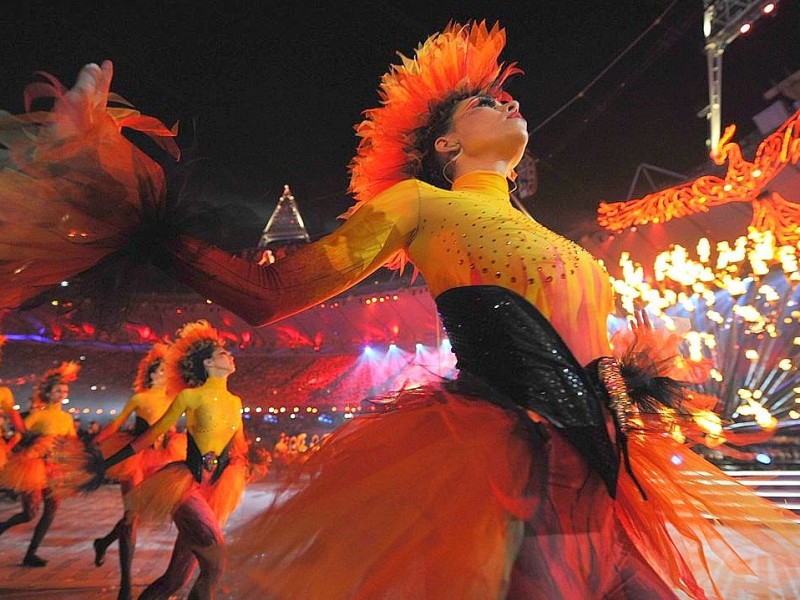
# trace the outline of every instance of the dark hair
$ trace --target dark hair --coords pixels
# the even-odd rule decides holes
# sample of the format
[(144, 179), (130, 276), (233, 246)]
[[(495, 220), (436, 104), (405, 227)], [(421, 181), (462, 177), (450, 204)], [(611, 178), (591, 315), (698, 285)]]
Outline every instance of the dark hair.
[(49, 395), (57, 385), (65, 384), (62, 376), (59, 372), (42, 379), (36, 389), (40, 401), (46, 403), (50, 403)]
[(449, 133), (452, 127), (452, 117), (456, 106), (463, 100), (479, 93), (471, 90), (453, 93), (442, 101), (430, 106), (427, 124), (412, 131), (409, 146), (410, 154), (420, 157), (408, 165), (409, 175), (430, 184), (443, 189), (450, 189), (450, 183), (444, 177), (442, 172), (443, 164), (434, 147), (436, 140), (440, 137)]
[(143, 383), (145, 388), (149, 389), (153, 387), (152, 377), (153, 375), (163, 363), (163, 358), (158, 358), (150, 363), (147, 367)]
[(188, 386), (193, 387), (197, 387), (203, 384), (208, 378), (208, 373), (204, 364), (204, 360), (211, 358), (215, 350), (221, 346), (216, 341), (207, 339), (198, 342), (194, 344), (181, 360), (179, 366), (182, 377)]

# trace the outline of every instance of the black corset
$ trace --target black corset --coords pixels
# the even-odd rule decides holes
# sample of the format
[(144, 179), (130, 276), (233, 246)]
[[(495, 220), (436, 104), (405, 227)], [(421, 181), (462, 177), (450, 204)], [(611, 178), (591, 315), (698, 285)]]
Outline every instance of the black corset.
[(138, 437), (139, 436), (149, 429), (150, 425), (145, 419), (139, 416), (136, 416), (133, 431), (133, 435)]
[(211, 451), (205, 455), (201, 454), (200, 450), (191, 434), (187, 432), (187, 453), (186, 462), (197, 483), (201, 483), (203, 479), (203, 471), (211, 472), (210, 481), (212, 484), (216, 482), (230, 462), (230, 452), (233, 441), (232, 437), (218, 456)]
[(495, 286), (468, 286), (450, 289), (437, 297), (436, 303), (455, 355), (460, 373), (479, 378), (517, 405), (534, 411), (545, 418), (572, 444), (585, 460), (603, 479), (611, 496), (615, 496), (621, 454), (608, 435), (603, 401), (587, 372), (578, 362), (559, 335), (535, 307), (513, 291)]

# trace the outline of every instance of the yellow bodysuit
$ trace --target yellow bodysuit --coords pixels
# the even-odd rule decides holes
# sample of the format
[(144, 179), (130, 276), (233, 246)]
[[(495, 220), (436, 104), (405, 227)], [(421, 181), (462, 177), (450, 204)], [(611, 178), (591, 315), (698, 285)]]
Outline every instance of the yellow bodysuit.
[(78, 437), (72, 416), (62, 410), (60, 404), (51, 404), (42, 409), (34, 411), (25, 418), (24, 423), (27, 430), (33, 433), (50, 436)]
[(457, 179), (449, 192), (416, 180), (404, 180), (361, 205), (337, 231), (315, 243), (302, 248), (271, 265), (262, 266), (207, 247), (187, 237), (172, 248), (178, 259), (178, 277), (210, 298), (229, 307), (252, 323), (262, 324), (297, 313), (343, 291), (372, 273), (399, 253), (405, 253), (423, 275), (434, 297), (451, 288), (474, 285), (496, 285), (512, 290), (530, 301), (552, 324), (582, 365), (609, 353), (606, 319), (612, 307), (612, 292), (607, 273), (588, 252), (519, 212), (510, 202), (506, 179), (496, 172), (471, 172)]
[(242, 404), (240, 398), (228, 391), (226, 382), (224, 378), (209, 377), (203, 385), (196, 388), (188, 388), (181, 391), (161, 418), (134, 442), (134, 449), (138, 451), (152, 444), (159, 436), (167, 431), (185, 412), (187, 416), (187, 430), (194, 440), (202, 455), (211, 452), (219, 455), (236, 435), (243, 439), (243, 426), (241, 414)]
[(165, 414), (171, 403), (171, 398), (167, 396), (165, 388), (161, 387), (153, 387), (141, 392), (134, 394), (128, 401), (120, 413), (109, 426), (112, 431), (116, 431), (128, 418), (134, 411), (138, 417), (143, 419), (150, 425), (154, 424)]
[(12, 391), (8, 387), (0, 386), (0, 411), (10, 415), (14, 410), (15, 403)]

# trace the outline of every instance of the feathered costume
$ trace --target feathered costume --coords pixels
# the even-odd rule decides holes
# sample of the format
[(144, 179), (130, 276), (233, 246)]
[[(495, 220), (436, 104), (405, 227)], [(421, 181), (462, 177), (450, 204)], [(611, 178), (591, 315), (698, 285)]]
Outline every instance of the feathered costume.
[[(184, 325), (178, 333), (178, 337), (168, 350), (166, 360), (168, 393), (175, 396), (175, 400), (167, 412), (147, 433), (149, 439), (160, 434), (186, 412), (188, 445), (186, 459), (163, 468), (134, 490), (125, 504), (147, 520), (168, 521), (179, 504), (189, 495), (198, 493), (205, 498), (222, 526), (240, 501), (248, 476), (247, 445), (244, 439), (241, 415), (241, 400), (227, 391), (224, 380), (212, 377), (202, 381), (195, 379), (191, 372), (190, 356), (203, 347), (224, 347), (224, 341), (215, 329), (204, 320)], [(218, 467), (209, 478), (202, 475), (209, 452), (217, 457)]]
[[(675, 441), (663, 419), (681, 419), (681, 398), (659, 394), (675, 408), (648, 414), (651, 401), (639, 402), (626, 391), (625, 367), (612, 357), (605, 328), (613, 297), (606, 272), (586, 251), (517, 212), (510, 203), (506, 178), (495, 172), (467, 172), (446, 191), (416, 180), (423, 162), (418, 141), (429, 135), (431, 115), (450, 99), (486, 94), (502, 99), (501, 84), (516, 68), (497, 63), (505, 42), (504, 30), (476, 23), (447, 26), (382, 78), (381, 103), (356, 130), (362, 139), (352, 166), (352, 190), (360, 201), (339, 230), (267, 267), (238, 259), (186, 236), (165, 240), (177, 277), (255, 324), (294, 314), (344, 290), (386, 264), (409, 260), (421, 271), (436, 302), (458, 360), (458, 381), (399, 394), (386, 412), (359, 417), (344, 425), (297, 471), (274, 505), (237, 531), (230, 548), (236, 598), (274, 598), (672, 598), (678, 590), (694, 598), (741, 597), (741, 592), (775, 596), (793, 583), (800, 533), (792, 515), (766, 502)], [(119, 156), (136, 156), (127, 175), (99, 171), (95, 130), (62, 142), (38, 140), (44, 150), (60, 142), (93, 164), (77, 170), (90, 175), (93, 198), (109, 183), (139, 177), (146, 192), (140, 202), (165, 202), (161, 175), (119, 137), (110, 118), (98, 109), (94, 123), (102, 122), (108, 143), (124, 146)], [(43, 174), (34, 161), (19, 168), (47, 181), (46, 215), (72, 214), (65, 197), (74, 191), (55, 172)], [(137, 224), (97, 218), (93, 239), (118, 238)], [(34, 273), (47, 271), (55, 282), (62, 277), (36, 263), (36, 252), (26, 250), (24, 259), (0, 254), (14, 283), (13, 269), (26, 263)], [(708, 564), (713, 554), (731, 570), (721, 587)], [(770, 557), (770, 565), (747, 564), (741, 557), (754, 546)], [(87, 209), (97, 217), (99, 202)]]
[[(100, 445), (103, 456), (108, 457), (130, 444), (163, 416), (171, 404), (172, 397), (167, 395), (164, 383), (163, 366), (168, 348), (168, 344), (156, 343), (148, 353), (139, 361), (134, 387), (135, 394), (129, 400), (117, 418), (100, 433), (95, 440)], [(145, 479), (169, 463), (186, 459), (186, 435), (169, 432), (157, 439), (155, 443), (107, 470), (104, 475), (119, 482), (123, 497)], [(105, 536), (94, 539), (95, 566), (103, 565), (108, 547), (115, 541), (119, 542), (120, 584), (119, 598), (130, 598), (132, 581), (131, 570), (137, 535), (137, 521), (135, 513), (128, 510)], [(117, 431), (134, 411), (136, 415), (136, 424), (132, 433)]]
[(37, 406), (24, 421), (25, 432), (22, 439), (14, 448), (11, 459), (0, 473), (0, 487), (12, 490), (20, 495), (22, 511), (0, 523), (0, 534), (10, 528), (33, 520), (42, 504), (45, 508), (35, 528), (22, 564), (27, 567), (43, 567), (48, 562), (35, 554), (52, 523), (58, 508), (61, 496), (72, 492), (87, 482), (83, 474), (94, 457), (94, 453), (86, 452), (83, 443), (78, 440), (72, 416), (62, 410), (62, 405), (51, 394), (55, 387), (75, 381), (81, 365), (74, 362), (65, 362), (45, 373), (35, 388), (32, 406)]
[(224, 540), (221, 528), (238, 504), (248, 477), (247, 446), (243, 432), (241, 399), (227, 391), (227, 375), (234, 371), (232, 367), (223, 375), (207, 366), (205, 361), (224, 349), (224, 342), (215, 329), (203, 320), (182, 326), (166, 355), (167, 385), (168, 393), (177, 395), (166, 413), (131, 444), (107, 460), (109, 467), (148, 446), (175, 423), (181, 415), (186, 414), (188, 446), (186, 460), (169, 464), (146, 479), (125, 496), (126, 510), (146, 520), (172, 520), (178, 528), (178, 536), (169, 565), (164, 575), (148, 586), (141, 598), (162, 598), (173, 594), (188, 581), (199, 562), (200, 574), (193, 587), (191, 597), (212, 597), (223, 568), (222, 555)]
[[(134, 384), (134, 395), (130, 398), (117, 417), (97, 439), (104, 457), (110, 456), (132, 441), (160, 419), (167, 410), (172, 400), (164, 387), (152, 386), (150, 379), (150, 372), (165, 360), (168, 344), (156, 343), (139, 363)], [(186, 456), (186, 435), (168, 432), (151, 446), (106, 471), (106, 476), (112, 480), (138, 483), (170, 462), (184, 460)], [(118, 428), (135, 412), (137, 417), (132, 432), (118, 432)]]
[[(13, 394), (9, 387), (0, 386), (0, 412), (6, 416), (11, 422), (15, 431), (15, 437), (8, 443), (4, 437), (0, 437), (0, 472), (7, 463), (11, 450), (20, 437), (24, 429), (24, 425), (19, 413), (15, 408), (15, 403)], [(8, 341), (6, 337), (0, 334), (0, 359), (2, 356), (2, 346)]]
[(49, 405), (42, 395), (44, 390), (60, 383), (69, 383), (75, 381), (81, 366), (75, 362), (66, 362), (46, 372), (38, 382), (34, 392), (34, 404), (42, 404), (42, 408), (32, 411), (24, 420), (25, 435), (15, 447), (6, 468), (0, 471), (0, 488), (11, 490), (18, 493), (28, 493), (37, 492), (47, 488), (59, 489), (64, 487), (65, 481), (70, 478), (69, 467), (64, 460), (53, 461), (52, 456), (56, 451), (63, 455), (66, 450), (67, 438), (72, 438), (75, 448), (69, 448), (70, 453), (78, 449), (78, 454), (82, 453), (82, 448), (77, 442), (77, 434), (72, 416), (62, 410), (61, 404)]

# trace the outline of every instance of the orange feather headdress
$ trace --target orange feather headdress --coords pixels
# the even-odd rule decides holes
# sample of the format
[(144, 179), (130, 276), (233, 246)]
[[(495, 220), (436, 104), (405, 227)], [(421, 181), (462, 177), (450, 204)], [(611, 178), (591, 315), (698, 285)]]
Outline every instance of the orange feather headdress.
[(197, 379), (193, 358), (196, 353), (213, 347), (224, 347), (225, 342), (216, 329), (207, 321), (202, 319), (197, 321), (184, 324), (176, 333), (176, 340), (172, 343), (167, 351), (165, 366), (167, 373), (167, 395), (174, 395), (188, 387), (197, 387), (203, 384), (204, 380)]
[(34, 401), (46, 402), (46, 398), (43, 397), (43, 393), (46, 389), (50, 389), (55, 385), (70, 383), (75, 381), (81, 368), (80, 364), (74, 361), (62, 362), (59, 366), (49, 370), (48, 369), (35, 386), (34, 395)]
[(155, 343), (151, 349), (140, 361), (138, 366), (137, 373), (133, 388), (135, 392), (140, 393), (145, 391), (151, 388), (151, 383), (150, 376), (154, 365), (164, 361), (169, 347), (169, 345), (164, 343)]
[(422, 157), (414, 145), (415, 132), (429, 125), (430, 118), (437, 105), (456, 95), (490, 95), (501, 100), (509, 99), (501, 88), (508, 77), (521, 72), (514, 63), (508, 64), (497, 62), (505, 44), (505, 31), (496, 23), (490, 30), (484, 21), (464, 24), (451, 23), (440, 33), (434, 34), (416, 49), (414, 59), (400, 54), (401, 64), (391, 66), (389, 71), (382, 77), (379, 91), (381, 106), (365, 111), (365, 120), (356, 126), (357, 135), (361, 138), (356, 155), (350, 164), (351, 177), (350, 190), (358, 201), (365, 201), (398, 182), (418, 175)]

